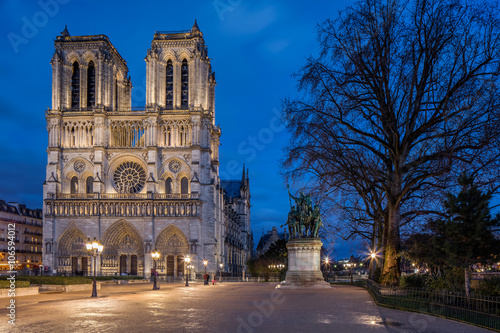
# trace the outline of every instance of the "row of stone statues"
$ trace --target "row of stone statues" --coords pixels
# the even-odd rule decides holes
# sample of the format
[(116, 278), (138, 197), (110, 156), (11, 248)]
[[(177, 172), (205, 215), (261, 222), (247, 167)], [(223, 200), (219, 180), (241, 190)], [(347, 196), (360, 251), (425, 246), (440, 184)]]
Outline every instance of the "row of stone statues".
[(290, 238), (317, 238), (319, 229), (322, 225), (322, 222), (318, 205), (314, 205), (314, 209), (313, 207), (310, 194), (306, 195), (301, 191), (298, 197), (293, 196), (288, 189), (289, 197), (294, 200), (295, 204), (291, 207), (286, 224), (289, 230)]

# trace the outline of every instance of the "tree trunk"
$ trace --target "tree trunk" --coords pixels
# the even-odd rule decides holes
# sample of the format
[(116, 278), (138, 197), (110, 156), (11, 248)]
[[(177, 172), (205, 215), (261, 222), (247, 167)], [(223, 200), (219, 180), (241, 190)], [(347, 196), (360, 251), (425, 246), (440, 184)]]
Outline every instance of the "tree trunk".
[(387, 286), (395, 286), (399, 284), (399, 278), (401, 274), (400, 269), (400, 211), (399, 204), (388, 203), (388, 219), (386, 227), (387, 229), (384, 247), (384, 258), (383, 269), (381, 279), (381, 284)]
[(469, 267), (466, 267), (465, 270), (465, 288), (466, 296), (469, 297), (470, 295), (470, 290), (469, 273)]

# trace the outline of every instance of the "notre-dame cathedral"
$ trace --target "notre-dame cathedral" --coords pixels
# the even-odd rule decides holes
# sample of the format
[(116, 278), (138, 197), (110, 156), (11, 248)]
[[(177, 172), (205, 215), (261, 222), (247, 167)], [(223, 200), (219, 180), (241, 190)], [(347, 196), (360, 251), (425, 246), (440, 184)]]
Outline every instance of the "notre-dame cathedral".
[(150, 275), (153, 266), (151, 252), (157, 250), (161, 256), (157, 263), (158, 273), (175, 280), (187, 273), (184, 257), (190, 255), (193, 267), (192, 274), (205, 272), (204, 260), (208, 261), (207, 272), (218, 274), (221, 269), (225, 275), (242, 276), (253, 246), (250, 215), (250, 195), (248, 171), (243, 167), (241, 180), (219, 180), (219, 149), (221, 130), (215, 123), (214, 91), (216, 83), (202, 33), (195, 22), (191, 30), (172, 32), (156, 31), (146, 58), (146, 107), (136, 108), (131, 106), (131, 83), (126, 62), (105, 35), (71, 36), (66, 28), (55, 40), (55, 52), (52, 58), (52, 108), (46, 111), (48, 135), (48, 160), (44, 185), (43, 230), (44, 245), (43, 262), (48, 272), (56, 274), (86, 274), (93, 271), (93, 263), (85, 245), (88, 239), (97, 239), (105, 246), (96, 266), (99, 275)]

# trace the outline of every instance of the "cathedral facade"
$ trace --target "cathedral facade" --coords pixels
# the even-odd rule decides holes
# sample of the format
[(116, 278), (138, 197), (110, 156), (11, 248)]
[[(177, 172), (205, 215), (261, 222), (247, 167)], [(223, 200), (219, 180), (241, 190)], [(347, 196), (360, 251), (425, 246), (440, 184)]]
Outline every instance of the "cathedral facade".
[[(151, 252), (157, 250), (160, 254), (157, 266), (159, 274), (175, 279), (186, 274), (185, 256), (191, 257), (192, 273), (205, 273), (204, 259), (208, 262), (206, 271), (218, 274), (221, 268), (225, 275), (242, 276), (253, 245), (250, 223), (250, 195), (248, 173), (243, 169), (241, 181), (221, 181), (219, 177), (219, 149), (221, 130), (215, 123), (214, 93), (216, 82), (202, 34), (196, 23), (190, 30), (175, 32), (156, 32), (146, 56), (146, 107), (136, 108), (131, 106), (131, 83), (126, 62), (105, 35), (71, 36), (66, 28), (55, 40), (55, 52), (52, 58), (52, 108), (46, 111), (48, 135), (48, 160), (44, 185), (43, 230), (44, 247), (43, 264), (54, 274), (86, 274), (94, 270), (85, 246), (86, 241), (96, 238), (105, 246), (96, 267), (100, 275), (150, 275), (153, 266)], [(230, 194), (226, 189), (231, 182)]]

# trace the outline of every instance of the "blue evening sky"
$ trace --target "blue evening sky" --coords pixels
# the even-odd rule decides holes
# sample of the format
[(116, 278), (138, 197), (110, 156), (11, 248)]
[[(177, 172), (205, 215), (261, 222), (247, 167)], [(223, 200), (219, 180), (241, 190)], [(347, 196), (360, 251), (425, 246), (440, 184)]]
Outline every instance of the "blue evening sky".
[[(282, 155), (282, 149), (289, 137), (277, 121), (282, 98), (296, 95), (296, 81), (290, 76), (305, 64), (306, 56), (318, 54), (315, 28), (318, 23), (337, 16), (339, 11), (352, 1), (219, 0), (197, 1), (154, 1), (1, 0), (0, 5), (0, 128), (0, 200), (21, 202), (32, 208), (42, 208), (42, 185), (45, 175), (47, 139), (45, 111), (51, 104), (52, 72), (50, 62), (53, 52), (53, 41), (67, 23), (70, 35), (105, 34), (128, 63), (133, 86), (132, 106), (145, 105), (145, 57), (155, 31), (189, 30), (196, 18), (207, 45), (218, 85), (216, 89), (216, 123), (221, 125), (220, 169), (222, 179), (240, 179), (243, 163), (249, 168), (252, 210), (252, 227), (256, 244), (263, 232), (284, 223), (290, 206), (285, 185), (279, 174), (279, 160)], [(344, 257), (352, 252), (351, 245), (335, 242), (337, 257)]]

